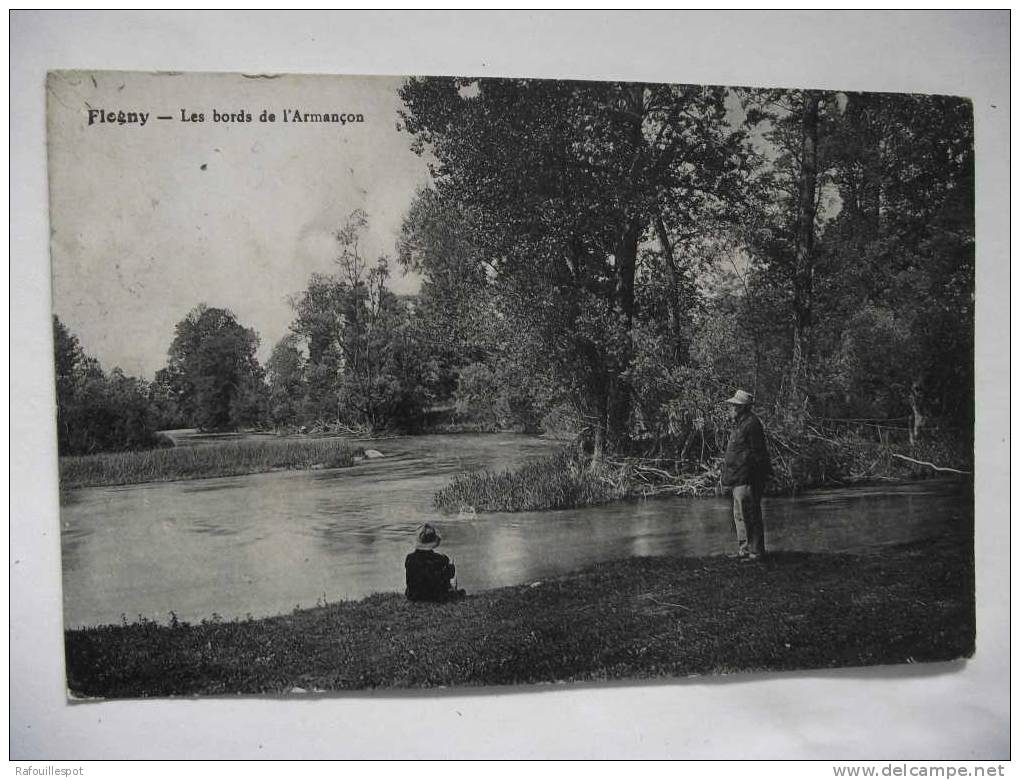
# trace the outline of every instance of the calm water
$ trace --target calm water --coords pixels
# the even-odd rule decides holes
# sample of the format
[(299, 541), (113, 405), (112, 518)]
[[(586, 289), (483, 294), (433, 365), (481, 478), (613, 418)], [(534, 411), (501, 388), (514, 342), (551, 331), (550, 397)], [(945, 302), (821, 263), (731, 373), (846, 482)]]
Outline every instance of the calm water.
[[(277, 614), (325, 599), (357, 598), (378, 591), (403, 591), (403, 564), (414, 528), (425, 519), (437, 523), (444, 539), (441, 550), (455, 559), (460, 587), (472, 590), (535, 581), (597, 561), (639, 555), (712, 555), (730, 552), (734, 544), (728, 500), (661, 498), (642, 502), (551, 512), (437, 517), (431, 507), (433, 493), (456, 473), (482, 468), (507, 468), (547, 454), (555, 445), (537, 438), (514, 435), (459, 435), (387, 439), (369, 443), (387, 456), (343, 470), (294, 472), (73, 491), (62, 498), (64, 621), (67, 627), (115, 622), (141, 615), (164, 622), (172, 609), (181, 620), (197, 620), (217, 613), (225, 618)], [(969, 492), (952, 483), (934, 482), (889, 487), (823, 491), (796, 498), (765, 499), (767, 542), (771, 549), (815, 551), (855, 551), (939, 534), (971, 511)]]

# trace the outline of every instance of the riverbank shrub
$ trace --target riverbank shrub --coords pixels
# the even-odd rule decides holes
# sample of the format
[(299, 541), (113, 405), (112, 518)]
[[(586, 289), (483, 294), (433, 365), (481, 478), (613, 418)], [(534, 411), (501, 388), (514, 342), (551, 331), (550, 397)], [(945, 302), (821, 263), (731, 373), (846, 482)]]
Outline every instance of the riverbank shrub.
[(129, 484), (240, 475), (281, 470), (346, 467), (355, 464), (355, 459), (364, 455), (364, 450), (340, 439), (300, 439), (240, 441), (145, 451), (62, 457), (60, 461), (60, 483), (62, 489), (96, 486)]
[(572, 448), (564, 448), (552, 456), (532, 462), (516, 470), (485, 471), (463, 474), (435, 494), (434, 503), (437, 509), (446, 512), (473, 511), (498, 511), (503, 512), (563, 509), (609, 502), (627, 497), (627, 485), (616, 470), (594, 464), (582, 457)]
[(792, 434), (773, 428), (768, 434), (774, 477), (770, 485), (770, 492), (785, 494), (811, 488), (852, 485), (871, 482), (926, 479), (939, 474), (969, 475), (973, 468), (972, 455), (951, 436), (929, 436), (916, 442), (888, 440), (869, 435), (860, 429), (833, 433), (809, 427)]
[[(441, 511), (451, 513), (467, 511), (510, 512), (573, 508), (622, 500), (664, 496), (707, 497), (717, 495), (722, 458), (718, 455), (696, 462), (680, 457), (649, 457), (636, 454), (613, 456), (596, 463), (576, 446), (568, 446), (552, 456), (514, 470), (473, 472), (458, 476), (434, 495), (434, 505)], [(925, 479), (935, 477), (971, 478), (973, 457), (962, 449), (952, 436), (930, 437), (915, 443), (880, 441), (854, 431), (828, 436), (810, 427), (794, 432), (777, 424), (766, 428), (774, 475), (765, 487), (768, 495), (791, 495), (809, 489)]]

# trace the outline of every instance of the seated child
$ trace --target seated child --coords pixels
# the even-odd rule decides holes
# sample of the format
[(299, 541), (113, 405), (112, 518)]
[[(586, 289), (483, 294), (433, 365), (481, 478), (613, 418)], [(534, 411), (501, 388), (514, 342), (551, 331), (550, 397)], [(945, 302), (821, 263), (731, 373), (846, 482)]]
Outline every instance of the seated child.
[(406, 598), (412, 601), (444, 601), (464, 596), (464, 591), (455, 589), (450, 585), (455, 573), (454, 565), (447, 556), (434, 552), (435, 548), (439, 546), (441, 539), (433, 525), (426, 523), (417, 528), (415, 540), (415, 550), (405, 558), (406, 582)]

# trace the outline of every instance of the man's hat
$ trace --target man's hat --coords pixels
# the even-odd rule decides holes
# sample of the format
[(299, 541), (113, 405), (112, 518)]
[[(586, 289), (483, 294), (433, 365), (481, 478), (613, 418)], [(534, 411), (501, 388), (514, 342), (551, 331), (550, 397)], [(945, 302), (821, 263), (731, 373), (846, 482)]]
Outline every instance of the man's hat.
[(425, 523), (417, 528), (415, 540), (415, 548), (419, 550), (430, 550), (440, 546), (441, 538), (436, 530), (432, 525)]
[(725, 403), (739, 406), (750, 405), (753, 401), (753, 396), (741, 389), (738, 389), (731, 398), (726, 399)]

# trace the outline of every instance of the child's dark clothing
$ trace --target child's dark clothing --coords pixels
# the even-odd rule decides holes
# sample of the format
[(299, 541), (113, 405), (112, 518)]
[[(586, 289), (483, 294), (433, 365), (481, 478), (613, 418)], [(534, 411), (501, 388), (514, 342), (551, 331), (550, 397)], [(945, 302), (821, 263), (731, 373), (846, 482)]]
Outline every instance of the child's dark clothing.
[(406, 582), (406, 597), (412, 601), (443, 601), (463, 594), (452, 589), (450, 582), (455, 573), (455, 568), (447, 556), (428, 550), (415, 550), (405, 558)]

